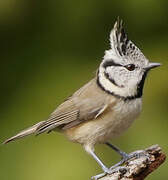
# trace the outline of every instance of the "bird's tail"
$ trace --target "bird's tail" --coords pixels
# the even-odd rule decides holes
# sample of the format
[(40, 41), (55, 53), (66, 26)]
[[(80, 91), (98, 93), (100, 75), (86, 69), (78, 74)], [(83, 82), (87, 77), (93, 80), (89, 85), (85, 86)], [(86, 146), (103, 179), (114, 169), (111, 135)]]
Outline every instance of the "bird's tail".
[(37, 129), (46, 121), (42, 121), (34, 125), (33, 126), (26, 129), (20, 132), (14, 136), (4, 141), (3, 144), (6, 144), (12, 141), (14, 141), (18, 139), (22, 138), (29, 135), (36, 133)]

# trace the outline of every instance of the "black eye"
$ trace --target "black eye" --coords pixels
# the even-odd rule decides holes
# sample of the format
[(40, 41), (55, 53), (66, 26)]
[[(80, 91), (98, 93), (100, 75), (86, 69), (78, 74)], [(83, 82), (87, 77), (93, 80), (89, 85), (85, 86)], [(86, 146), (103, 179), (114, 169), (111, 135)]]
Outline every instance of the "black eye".
[(124, 67), (130, 71), (133, 71), (135, 69), (135, 65), (133, 64), (129, 64), (125, 66)]

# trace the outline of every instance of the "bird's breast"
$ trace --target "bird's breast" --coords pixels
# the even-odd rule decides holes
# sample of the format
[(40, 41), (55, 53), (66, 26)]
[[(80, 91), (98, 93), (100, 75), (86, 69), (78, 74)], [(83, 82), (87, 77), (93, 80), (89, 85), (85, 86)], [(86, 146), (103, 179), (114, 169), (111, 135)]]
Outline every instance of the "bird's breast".
[(108, 139), (113, 138), (118, 136), (126, 130), (132, 123), (136, 117), (140, 114), (141, 108), (141, 98), (129, 101), (120, 101), (114, 106), (108, 111), (104, 113), (99, 117), (95, 119), (84, 122), (77, 126), (70, 129), (66, 130), (66, 134), (70, 140), (81, 143), (82, 144), (90, 144), (103, 143), (107, 141)]

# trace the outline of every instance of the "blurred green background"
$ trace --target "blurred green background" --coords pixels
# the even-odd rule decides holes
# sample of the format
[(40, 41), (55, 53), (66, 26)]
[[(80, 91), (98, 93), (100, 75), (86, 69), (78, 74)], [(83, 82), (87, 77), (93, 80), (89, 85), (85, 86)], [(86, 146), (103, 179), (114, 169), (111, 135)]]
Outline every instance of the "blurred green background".
[[(93, 77), (98, 66), (106, 49), (109, 49), (109, 33), (118, 15), (124, 20), (126, 30), (130, 39), (137, 44), (147, 57), (152, 61), (161, 62), (163, 66), (150, 72), (145, 85), (143, 103), (143, 110), (141, 115), (129, 130), (119, 138), (111, 141), (111, 142), (128, 152), (147, 147), (153, 144), (158, 143), (167, 154), (168, 150), (167, 142), (168, 134), (168, 54), (167, 46), (168, 38), (168, 1), (164, 0), (157, 1), (153, 0), (143, 0), (139, 1), (129, 0), (125, 1), (103, 0), (105, 1), (89, 0), (82, 1), (74, 0), (39, 1), (29, 0), (0, 0), (0, 74), (1, 90), (0, 97), (1, 101), (0, 106), (0, 118), (1, 122), (0, 133), (1, 141), (21, 130), (39, 121), (46, 119), (53, 110), (58, 105), (68, 96)], [(0, 180), (37, 180), (76, 179), (85, 180), (102, 171), (94, 160), (89, 156), (85, 152), (80, 145), (71, 143), (62, 135), (58, 133), (52, 133), (48, 135), (44, 134), (37, 137), (31, 137), (0, 147)], [(96, 145), (96, 151), (108, 167), (119, 161), (119, 156), (105, 145)], [(160, 168), (148, 177), (149, 180), (167, 179), (167, 164), (165, 163)]]

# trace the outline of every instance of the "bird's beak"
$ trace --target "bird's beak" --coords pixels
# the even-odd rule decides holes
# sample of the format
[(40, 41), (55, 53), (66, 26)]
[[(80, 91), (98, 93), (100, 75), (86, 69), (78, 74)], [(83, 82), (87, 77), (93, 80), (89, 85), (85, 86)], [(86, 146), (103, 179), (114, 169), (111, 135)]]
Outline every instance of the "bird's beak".
[(162, 64), (158, 63), (153, 62), (149, 63), (147, 67), (144, 69), (148, 71), (149, 70), (160, 66)]

